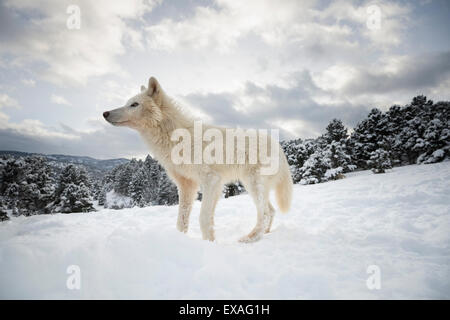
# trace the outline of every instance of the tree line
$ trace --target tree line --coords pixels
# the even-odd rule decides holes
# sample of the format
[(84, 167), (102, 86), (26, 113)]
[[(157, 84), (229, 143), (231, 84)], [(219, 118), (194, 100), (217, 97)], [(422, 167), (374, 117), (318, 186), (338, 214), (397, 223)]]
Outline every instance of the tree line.
[(450, 140), (450, 102), (434, 102), (421, 95), (414, 98), (411, 103), (405, 106), (394, 105), (385, 112), (375, 108), (370, 111), (366, 118), (359, 122), (353, 130), (349, 131), (339, 119), (333, 119), (327, 126), (324, 134), (315, 139), (297, 139), (282, 142), (282, 146), (290, 165), (294, 183), (313, 184), (343, 178), (345, 173), (355, 170), (363, 170), (370, 169), (375, 173), (382, 173), (395, 166), (401, 166), (411, 164), (425, 164), (439, 162), (449, 158)]

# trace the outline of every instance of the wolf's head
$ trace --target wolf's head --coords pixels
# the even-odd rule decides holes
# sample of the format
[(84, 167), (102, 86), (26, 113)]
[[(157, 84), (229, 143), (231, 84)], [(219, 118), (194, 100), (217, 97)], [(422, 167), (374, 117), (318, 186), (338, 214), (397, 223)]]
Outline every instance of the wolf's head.
[(103, 112), (103, 117), (107, 121), (115, 126), (124, 126), (136, 129), (138, 130), (147, 127), (156, 127), (163, 117), (161, 107), (164, 101), (164, 94), (157, 80), (153, 77), (151, 77), (148, 84), (148, 88), (141, 86), (141, 92), (127, 101), (126, 105), (113, 110)]

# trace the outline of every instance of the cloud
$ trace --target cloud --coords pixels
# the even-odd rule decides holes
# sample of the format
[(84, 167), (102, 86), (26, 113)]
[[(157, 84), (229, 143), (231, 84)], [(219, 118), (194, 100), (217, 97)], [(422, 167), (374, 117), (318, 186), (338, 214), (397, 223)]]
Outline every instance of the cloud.
[(336, 101), (350, 100), (355, 104), (364, 104), (379, 107), (383, 107), (398, 103), (403, 104), (409, 102), (412, 97), (419, 94), (424, 94), (436, 100), (443, 100), (448, 99), (448, 85), (450, 81), (450, 51), (445, 52), (416, 55), (400, 55), (382, 56), (372, 64), (362, 64), (358, 65), (348, 64), (336, 64), (320, 72), (312, 72), (313, 83), (325, 92), (318, 100), (329, 99)]
[(210, 94), (192, 94), (184, 97), (190, 104), (198, 107), (202, 113), (206, 114), (215, 124), (233, 127), (239, 126), (244, 128), (267, 129), (276, 128), (280, 130), (282, 139), (298, 137), (307, 138), (315, 137), (323, 133), (326, 124), (334, 118), (339, 118), (349, 126), (353, 126), (369, 112), (369, 106), (355, 104), (346, 99), (337, 102), (317, 99), (327, 95), (327, 91), (316, 86), (309, 71), (304, 71), (292, 74), (290, 81), (293, 85), (289, 87), (282, 87), (275, 84), (264, 86), (260, 86), (254, 83), (247, 83), (244, 89), (239, 92), (226, 92)]
[(178, 21), (168, 18), (155, 25), (150, 26), (146, 30), (148, 43), (151, 48), (166, 50), (185, 47), (201, 48), (205, 47), (216, 48), (222, 51), (226, 51), (235, 44), (238, 39), (250, 33), (258, 34), (267, 42), (274, 43), (278, 41), (278, 37), (289, 33), (287, 26), (297, 20), (301, 13), (312, 1), (303, 1), (302, 4), (294, 0), (271, 1), (267, 0), (252, 0), (246, 1), (220, 0), (215, 2), (215, 6), (197, 6), (194, 16)]
[(15, 99), (4, 93), (0, 93), (0, 109), (4, 107), (8, 107), (21, 108), (20, 104)]
[(426, 90), (437, 86), (450, 80), (450, 51), (446, 52), (415, 56), (393, 57), (371, 68), (358, 68), (353, 70), (353, 76), (348, 79), (342, 87), (343, 91), (350, 94), (371, 93), (388, 93), (402, 90), (413, 91)]
[[(303, 48), (319, 48), (327, 44), (334, 46), (354, 46), (363, 39), (367, 40), (379, 49), (399, 45), (404, 34), (410, 24), (411, 5), (403, 3), (394, 3), (387, 1), (377, 1), (375, 5), (370, 1), (332, 1), (327, 7), (318, 1), (306, 1), (284, 0), (280, 1), (262, 0), (239, 1), (233, 0), (218, 0), (211, 6), (198, 6), (193, 14), (185, 18), (168, 18), (146, 28), (146, 34), (149, 47), (153, 49), (170, 51), (188, 48), (200, 49), (205, 48), (227, 52), (234, 49), (238, 44), (239, 40), (252, 35), (258, 37), (269, 46), (285, 46), (293, 43)], [(372, 4), (379, 12), (380, 28), (369, 28), (368, 25), (373, 17), (373, 13), (368, 9)]]
[(27, 86), (32, 87), (34, 87), (36, 83), (35, 80), (31, 79), (22, 79), (22, 83)]
[(405, 33), (412, 23), (410, 18), (412, 10), (412, 6), (404, 2), (399, 3), (391, 1), (378, 1), (374, 2), (370, 1), (361, 2), (340, 0), (338, 1), (333, 1), (323, 10), (313, 10), (314, 14), (321, 22), (330, 21), (337, 23), (343, 23), (350, 24), (357, 28), (361, 36), (379, 49), (384, 49), (399, 45)]
[(64, 97), (54, 94), (52, 94), (50, 98), (51, 102), (56, 103), (54, 104), (65, 105), (70, 106), (71, 105)]
[(37, 1), (25, 0), (16, 0), (2, 2), (0, 18), (6, 18), (0, 25), (2, 32), (0, 36), (2, 43), (0, 54), (12, 56), (11, 63), (17, 66), (32, 66), (36, 69), (42, 71), (43, 78), (57, 85), (84, 84), (91, 78), (113, 73), (119, 74), (124, 72), (115, 58), (125, 53), (125, 43), (135, 49), (141, 46), (139, 29), (127, 23), (126, 19), (140, 19), (143, 15), (154, 7), (156, 1), (142, 1), (138, 0), (114, 1), (99, 0), (94, 2), (85, 0), (77, 1), (80, 12), (81, 29), (68, 29), (67, 21), (71, 14), (66, 12), (69, 5), (66, 1), (59, 1), (41, 0)]
[(388, 58), (383, 57), (372, 66), (360, 65), (334, 65), (321, 72), (313, 72), (307, 69), (292, 73), (285, 82), (291, 86), (280, 86), (277, 82), (262, 86), (251, 82), (247, 83), (244, 89), (228, 92), (200, 94), (191, 94), (184, 97), (191, 105), (199, 107), (200, 111), (216, 124), (230, 126), (240, 126), (250, 128), (280, 128), (283, 138), (301, 137), (305, 138), (314, 137), (323, 133), (326, 124), (334, 118), (340, 118), (348, 127), (353, 127), (374, 107), (385, 109), (394, 104), (406, 104), (417, 94), (425, 94), (437, 100), (448, 100), (448, 86), (450, 82), (450, 52), (411, 56), (392, 56)]

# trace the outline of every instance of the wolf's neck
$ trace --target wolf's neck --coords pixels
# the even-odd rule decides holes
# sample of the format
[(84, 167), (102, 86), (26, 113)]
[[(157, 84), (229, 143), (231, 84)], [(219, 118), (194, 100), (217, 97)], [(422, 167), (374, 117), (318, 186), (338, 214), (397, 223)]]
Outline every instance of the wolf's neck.
[(186, 116), (183, 112), (173, 105), (169, 105), (162, 108), (164, 116), (163, 120), (160, 121), (156, 127), (148, 127), (140, 131), (141, 134), (149, 147), (151, 152), (156, 159), (164, 164), (169, 164), (172, 148), (176, 145), (177, 141), (171, 141), (172, 134), (175, 129), (184, 128), (189, 130), (193, 125), (193, 120)]

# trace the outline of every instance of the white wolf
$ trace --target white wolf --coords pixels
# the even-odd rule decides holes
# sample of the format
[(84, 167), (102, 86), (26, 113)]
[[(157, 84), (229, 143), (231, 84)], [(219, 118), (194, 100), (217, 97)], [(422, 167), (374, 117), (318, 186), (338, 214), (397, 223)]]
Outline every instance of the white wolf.
[[(245, 163), (215, 163), (211, 164), (201, 163), (184, 163), (176, 164), (171, 157), (172, 151), (178, 142), (173, 139), (172, 135), (176, 129), (187, 130), (194, 137), (194, 120), (183, 113), (165, 93), (156, 79), (151, 77), (147, 88), (141, 86), (141, 93), (129, 99), (125, 106), (103, 113), (104, 118), (110, 123), (116, 126), (125, 126), (137, 130), (149, 146), (151, 153), (162, 165), (178, 187), (179, 201), (179, 210), (177, 224), (178, 231), (187, 232), (190, 212), (199, 187), (202, 192), (202, 199), (200, 217), (200, 225), (203, 239), (214, 241), (214, 210), (221, 193), (224, 184), (234, 181), (241, 181), (245, 188), (252, 197), (257, 208), (257, 223), (253, 230), (239, 241), (248, 242), (258, 240), (264, 232), (269, 232), (271, 227), (275, 211), (269, 200), (269, 191), (274, 188), (278, 205), (282, 212), (288, 212), (292, 196), (292, 181), (286, 157), (276, 141), (277, 169), (271, 174), (261, 174), (264, 164), (259, 160), (252, 163), (248, 161), (249, 146), (245, 143)], [(210, 126), (203, 126), (207, 128), (212, 128), (225, 136), (227, 129)], [(237, 147), (233, 147), (233, 152), (238, 152)], [(202, 140), (202, 148), (206, 146)]]

